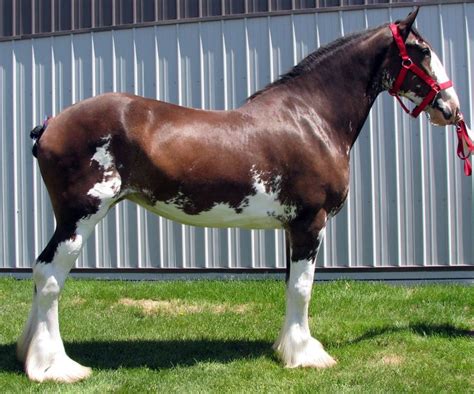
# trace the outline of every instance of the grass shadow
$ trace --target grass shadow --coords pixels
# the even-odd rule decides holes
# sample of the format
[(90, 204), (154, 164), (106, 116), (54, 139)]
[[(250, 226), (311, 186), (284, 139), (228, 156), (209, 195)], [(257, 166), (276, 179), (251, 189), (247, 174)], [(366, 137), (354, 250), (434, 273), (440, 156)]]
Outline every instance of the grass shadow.
[[(190, 366), (203, 361), (210, 361), (226, 363), (242, 359), (252, 359), (264, 356), (271, 358), (275, 357), (271, 348), (272, 343), (264, 341), (229, 340), (136, 340), (127, 341), (97, 341), (65, 343), (66, 351), (71, 358), (86, 366), (99, 369), (135, 368), (144, 367), (157, 370), (172, 368), (176, 366)], [(22, 370), (22, 366), (15, 358), (15, 344), (0, 345), (0, 371), (18, 372)]]
[[(272, 343), (265, 341), (235, 340), (130, 340), (126, 341), (105, 341), (71, 342), (65, 344), (66, 350), (70, 357), (84, 365), (99, 369), (137, 368), (144, 367), (156, 370), (168, 369), (178, 366), (191, 366), (204, 361), (210, 361), (224, 363), (245, 359), (255, 359), (263, 356), (276, 360), (275, 355), (271, 347)], [(454, 338), (461, 337), (472, 338), (474, 335), (473, 331), (458, 328), (448, 324), (435, 325), (424, 323), (416, 323), (400, 327), (390, 326), (372, 328), (356, 338), (343, 342), (326, 342), (327, 348), (347, 346), (388, 334), (400, 332), (410, 332), (422, 336), (438, 336), (448, 338)], [(0, 372), (22, 372), (22, 366), (15, 358), (16, 344), (2, 344), (0, 348)]]
[(403, 332), (411, 332), (420, 336), (434, 336), (448, 338), (454, 338), (463, 337), (470, 338), (474, 337), (474, 331), (471, 330), (461, 329), (449, 324), (439, 324), (417, 323), (409, 323), (408, 325), (400, 326), (388, 326), (372, 328), (368, 330), (363, 334), (358, 337), (341, 343), (341, 341), (333, 346), (345, 346), (354, 344), (388, 334)]
[(21, 363), (16, 359), (16, 344), (15, 343), (11, 344), (0, 344), (0, 372), (22, 372), (23, 370)]

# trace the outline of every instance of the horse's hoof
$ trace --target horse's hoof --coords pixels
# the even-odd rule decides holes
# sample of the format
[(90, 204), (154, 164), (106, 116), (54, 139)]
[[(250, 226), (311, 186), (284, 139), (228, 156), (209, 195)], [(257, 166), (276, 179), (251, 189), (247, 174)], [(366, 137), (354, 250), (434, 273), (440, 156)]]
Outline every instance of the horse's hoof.
[(92, 372), (91, 368), (83, 366), (71, 359), (66, 355), (54, 359), (50, 365), (27, 365), (25, 369), (28, 377), (33, 381), (41, 382), (48, 381), (54, 381), (64, 383), (73, 383), (88, 378)]
[(284, 367), (289, 368), (305, 367), (322, 369), (334, 366), (336, 362), (324, 349), (320, 342), (310, 336), (306, 338), (297, 340), (294, 338), (286, 337), (274, 344), (274, 348), (278, 354), (284, 365)]

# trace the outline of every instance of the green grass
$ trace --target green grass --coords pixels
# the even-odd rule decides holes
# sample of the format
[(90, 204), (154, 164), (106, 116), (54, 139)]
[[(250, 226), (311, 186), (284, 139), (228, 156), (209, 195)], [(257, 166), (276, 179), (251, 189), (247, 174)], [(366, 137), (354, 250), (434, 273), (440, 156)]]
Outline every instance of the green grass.
[[(90, 379), (71, 385), (51, 383), (40, 384), (29, 382), (15, 358), (15, 342), (28, 313), (32, 292), (32, 282), (2, 278), (0, 282), (0, 392), (260, 392), (326, 392), (333, 393), (356, 392), (440, 392), (459, 393), (474, 392), (474, 358), (473, 327), (474, 287), (452, 285), (394, 286), (376, 283), (336, 282), (315, 285), (311, 308), (311, 326), (313, 334), (338, 361), (337, 366), (326, 370), (298, 369), (290, 370), (282, 368), (271, 349), (283, 320), (284, 306), (284, 283), (276, 281), (253, 281), (137, 282), (69, 280), (61, 298), (60, 316), (63, 339), (69, 355), (84, 365), (91, 366), (94, 372)], [(141, 306), (130, 305), (131, 300), (163, 300), (148, 311)]]

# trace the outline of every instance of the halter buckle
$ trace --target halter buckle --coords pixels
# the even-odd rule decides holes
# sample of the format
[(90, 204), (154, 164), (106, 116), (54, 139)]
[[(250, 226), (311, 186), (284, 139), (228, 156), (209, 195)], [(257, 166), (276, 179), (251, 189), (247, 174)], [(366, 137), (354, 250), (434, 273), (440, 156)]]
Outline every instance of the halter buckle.
[(434, 84), (430, 85), (431, 89), (437, 94), (441, 91), (441, 89), (438, 83), (435, 82)]
[(402, 67), (407, 68), (405, 69), (410, 69), (413, 64), (413, 62), (411, 58), (407, 58), (402, 60)]

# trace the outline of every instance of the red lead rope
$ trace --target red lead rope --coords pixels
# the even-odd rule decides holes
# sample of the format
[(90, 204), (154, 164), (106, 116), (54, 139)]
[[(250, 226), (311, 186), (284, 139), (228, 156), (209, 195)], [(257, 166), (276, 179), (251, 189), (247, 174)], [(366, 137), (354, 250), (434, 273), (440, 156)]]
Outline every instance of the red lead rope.
[[(464, 172), (466, 176), (471, 176), (472, 172), (472, 166), (470, 162), (469, 157), (474, 150), (474, 144), (468, 135), (466, 126), (464, 120), (461, 120), (457, 123), (456, 128), (457, 136), (458, 138), (457, 155), (460, 159), (464, 161)], [(467, 155), (464, 151), (464, 142), (468, 149)]]

